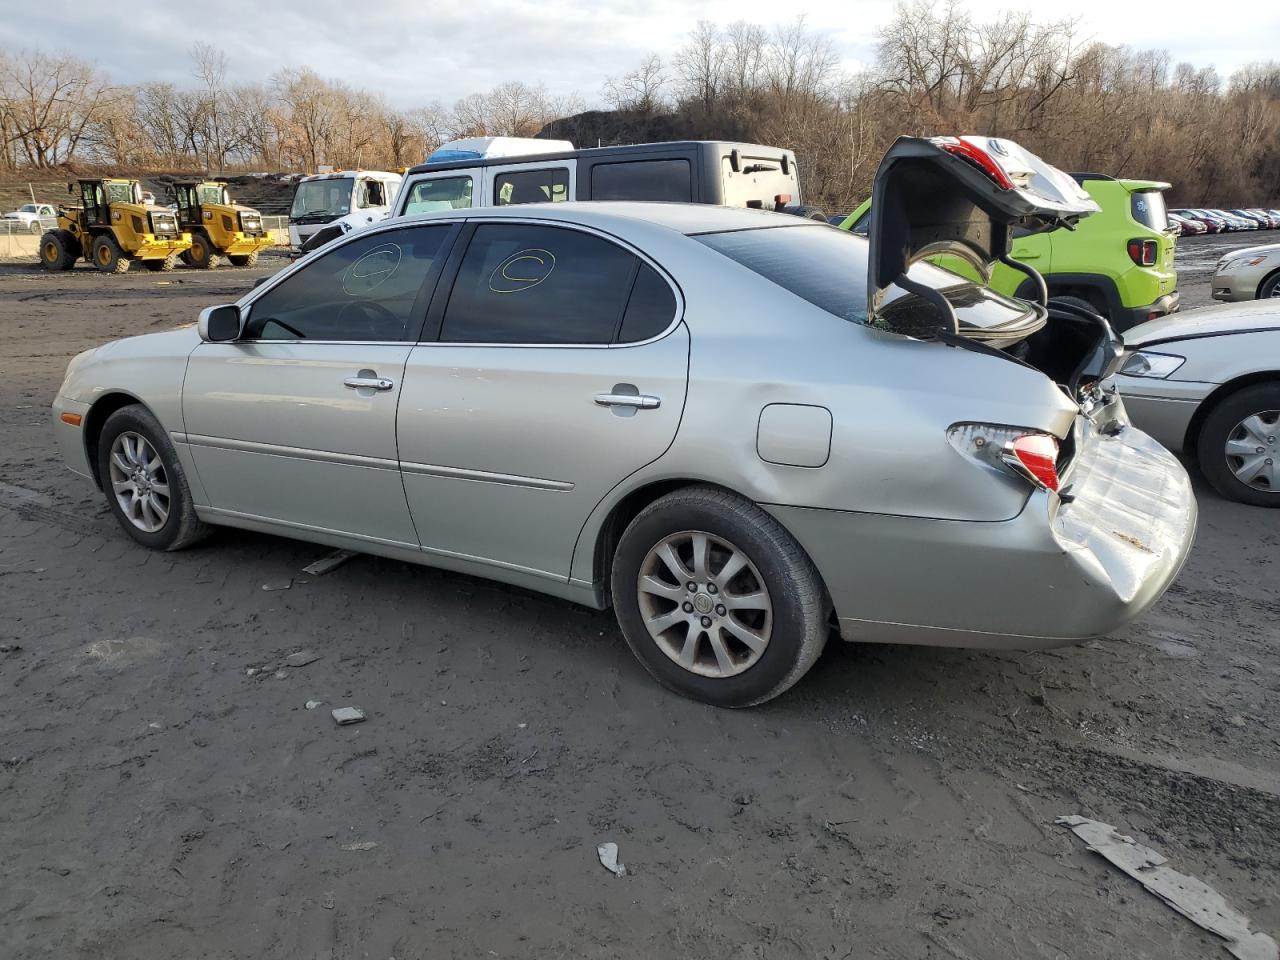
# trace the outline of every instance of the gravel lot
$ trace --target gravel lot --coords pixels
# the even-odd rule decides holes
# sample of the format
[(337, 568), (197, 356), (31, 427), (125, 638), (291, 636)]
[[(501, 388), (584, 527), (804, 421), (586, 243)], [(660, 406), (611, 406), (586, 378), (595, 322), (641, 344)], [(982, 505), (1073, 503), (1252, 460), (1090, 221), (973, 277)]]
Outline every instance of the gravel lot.
[[(609, 615), (462, 576), (361, 556), (318, 579), (300, 573), (324, 548), (230, 530), (183, 554), (150, 554), (122, 535), (95, 489), (64, 470), (49, 444), (48, 409), (70, 355), (108, 339), (191, 321), (200, 306), (234, 298), (269, 269), (60, 275), (0, 267), (0, 956), (158, 960), (205, 958), (651, 957), (712, 958), (1226, 958), (1220, 943), (1092, 853), (1054, 818), (1075, 812), (1112, 823), (1218, 889), (1261, 930), (1280, 935), (1280, 513), (1224, 503), (1202, 485), (1199, 539), (1182, 578), (1149, 615), (1115, 636), (1055, 652), (1008, 654), (833, 644), (807, 679), (779, 701), (748, 712), (717, 711), (665, 694), (634, 663)], [(1259, 235), (1182, 242), (1184, 307), (1208, 302), (1207, 274), (1223, 250), (1263, 241)], [(596, 843), (615, 840), (630, 875), (615, 879), (596, 862)], [(368, 722), (336, 728), (330, 706), (362, 706)], [(299, 649), (320, 657), (305, 667), (283, 665)]]

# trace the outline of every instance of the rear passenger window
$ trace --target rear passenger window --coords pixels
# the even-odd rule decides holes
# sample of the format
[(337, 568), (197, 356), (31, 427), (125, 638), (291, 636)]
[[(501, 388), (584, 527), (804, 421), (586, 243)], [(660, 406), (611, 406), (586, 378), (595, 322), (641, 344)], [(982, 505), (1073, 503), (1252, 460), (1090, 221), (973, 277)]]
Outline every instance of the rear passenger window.
[(559, 202), (568, 200), (568, 183), (569, 173), (566, 167), (544, 169), (497, 174), (494, 183), (495, 203), (500, 206), (544, 202)]
[(691, 164), (685, 159), (653, 160), (595, 164), (591, 172), (591, 200), (624, 200), (692, 202)]
[(448, 342), (559, 344), (606, 344), (611, 342), (627, 301), (637, 258), (616, 245), (592, 234), (556, 227), (527, 224), (482, 224), (476, 229), (461, 264), (443, 319), (441, 339)]
[(641, 263), (624, 316), (617, 341), (623, 343), (631, 343), (649, 339), (663, 332), (670, 324), (676, 312), (676, 301), (669, 285), (654, 269)]

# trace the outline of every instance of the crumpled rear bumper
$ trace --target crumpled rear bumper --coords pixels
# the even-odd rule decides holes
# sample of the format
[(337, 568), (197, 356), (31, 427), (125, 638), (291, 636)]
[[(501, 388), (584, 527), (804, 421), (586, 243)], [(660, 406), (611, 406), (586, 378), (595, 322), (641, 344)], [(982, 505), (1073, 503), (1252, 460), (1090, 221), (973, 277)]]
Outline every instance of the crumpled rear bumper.
[(985, 648), (1029, 649), (1062, 645), (1109, 633), (1146, 611), (1178, 576), (1194, 539), (1197, 507), (1188, 476), (1181, 464), (1152, 438), (1128, 425), (1116, 436), (1098, 435), (1089, 424), (1077, 438), (1078, 454), (1063, 483), (1071, 502), (1044, 491), (1033, 492), (1019, 516), (1001, 522), (971, 522), (768, 506), (808, 552), (825, 580), (845, 639)]

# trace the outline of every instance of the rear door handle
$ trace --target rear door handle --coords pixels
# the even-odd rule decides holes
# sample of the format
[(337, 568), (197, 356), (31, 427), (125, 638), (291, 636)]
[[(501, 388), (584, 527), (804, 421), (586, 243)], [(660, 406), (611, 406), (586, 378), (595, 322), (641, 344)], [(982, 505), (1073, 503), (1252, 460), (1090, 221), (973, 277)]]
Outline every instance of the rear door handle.
[(394, 386), (394, 381), (383, 377), (368, 377), (358, 376), (346, 378), (343, 383), (346, 387), (354, 389), (366, 388), (381, 391), (391, 390)]
[(661, 400), (658, 396), (639, 394), (611, 393), (601, 393), (595, 395), (594, 402), (598, 405), (610, 407), (631, 407), (639, 409), (654, 409), (660, 407)]

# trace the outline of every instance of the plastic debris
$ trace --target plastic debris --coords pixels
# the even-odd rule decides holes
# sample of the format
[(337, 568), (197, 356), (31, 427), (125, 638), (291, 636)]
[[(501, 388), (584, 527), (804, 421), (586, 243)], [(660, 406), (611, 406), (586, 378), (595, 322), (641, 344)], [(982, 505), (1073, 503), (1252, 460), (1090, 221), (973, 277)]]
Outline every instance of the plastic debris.
[(331, 892), (326, 894), (322, 902), (323, 909), (332, 910), (336, 907), (336, 896)]
[(324, 704), (324, 701), (313, 699), (305, 702), (305, 709), (309, 710), (313, 710)]
[(350, 707), (342, 707), (331, 710), (331, 713), (334, 720), (340, 725), (347, 725), (362, 722), (367, 718), (364, 711), (358, 708)]
[(597, 852), (601, 865), (618, 877), (626, 876), (627, 872), (625, 865), (618, 861), (619, 848), (615, 842), (605, 842), (598, 845)]
[(355, 551), (341, 550), (337, 550), (303, 568), (303, 572), (313, 576), (320, 576), (331, 571), (356, 555)]
[(280, 591), (290, 589), (293, 584), (292, 578), (288, 580), (265, 583), (261, 586), (263, 591)]
[(373, 841), (359, 841), (350, 843), (342, 844), (341, 849), (345, 851), (360, 852), (371, 850), (378, 847), (378, 843)]
[(1240, 960), (1279, 960), (1280, 947), (1270, 936), (1249, 930), (1249, 918), (1232, 908), (1218, 892), (1197, 878), (1172, 870), (1163, 855), (1119, 833), (1110, 825), (1083, 817), (1071, 815), (1057, 818), (1056, 823), (1070, 827), (1095, 852), (1132, 877), (1172, 908), (1205, 929), (1227, 940), (1226, 949)]
[(287, 666), (295, 668), (300, 668), (316, 661), (320, 658), (318, 654), (316, 654), (309, 650), (303, 650), (290, 654), (284, 659)]

